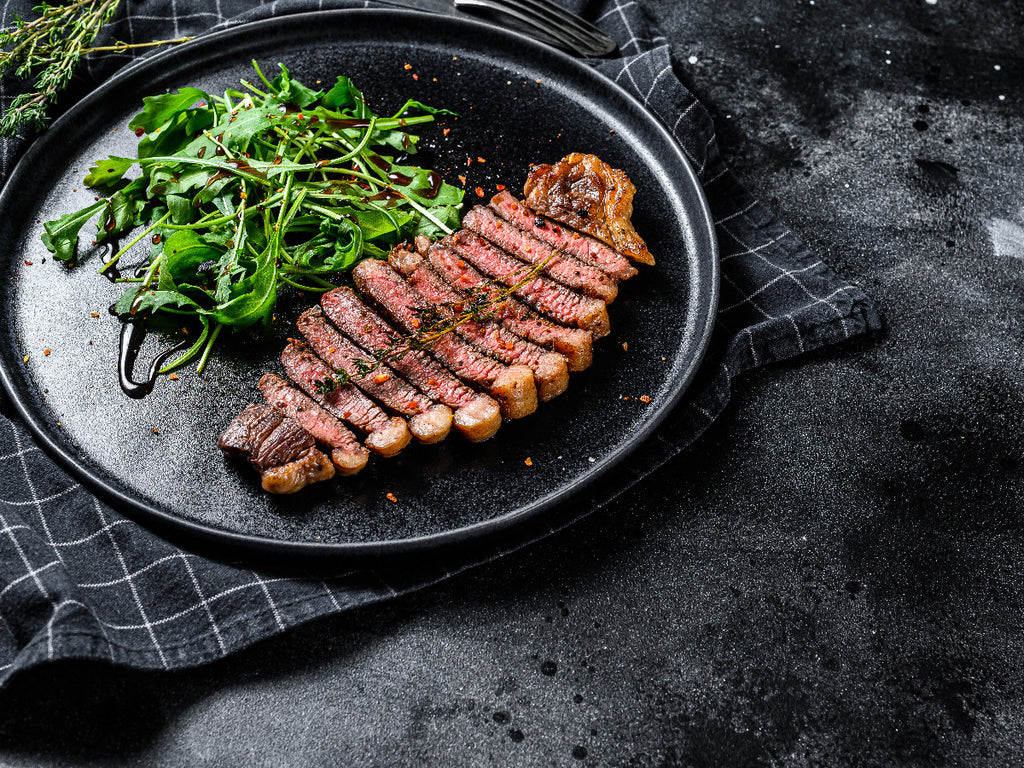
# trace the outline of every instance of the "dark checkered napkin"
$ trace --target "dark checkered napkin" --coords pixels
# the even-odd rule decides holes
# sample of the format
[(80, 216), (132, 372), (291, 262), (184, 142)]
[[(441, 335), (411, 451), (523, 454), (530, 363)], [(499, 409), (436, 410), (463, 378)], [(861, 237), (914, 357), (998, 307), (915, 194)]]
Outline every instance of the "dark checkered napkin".
[[(311, 618), (378, 601), (422, 587), (530, 543), (523, 541), (411, 573), (394, 574), (359, 568), (325, 577), (261, 572), (217, 562), (180, 550), (104, 505), (54, 465), (10, 414), (0, 418), (0, 684), (16, 671), (55, 658), (95, 658), (143, 668), (179, 668), (211, 660)], [(731, 379), (743, 371), (841, 341), (878, 327), (879, 321), (868, 298), (806, 249), (799, 239), (742, 188), (722, 163), (710, 115), (673, 75), (669, 47), (632, 0), (578, 0), (572, 5), (618, 40), (622, 55), (594, 65), (640, 100), (671, 130), (699, 174), (711, 205), (721, 249), (722, 287), (720, 310), (709, 354), (685, 401), (621, 474), (637, 483), (692, 442), (721, 413), (729, 398)], [(239, 0), (149, 0), (126, 3), (105, 37), (137, 42), (203, 33), (212, 26), (316, 9), (372, 6), (372, 2), (285, 0), (259, 6)], [(98, 83), (132, 59), (128, 54), (108, 56), (90, 65), (83, 74)], [(5, 177), (28, 142), (23, 138), (0, 143), (0, 173)], [(31, 17), (30, 2), (10, 2), (3, 7), (3, 24), (10, 24), (14, 13)], [(614, 496), (607, 494), (586, 499), (593, 510)], [(0, 106), (6, 108), (13, 96), (0, 85)]]

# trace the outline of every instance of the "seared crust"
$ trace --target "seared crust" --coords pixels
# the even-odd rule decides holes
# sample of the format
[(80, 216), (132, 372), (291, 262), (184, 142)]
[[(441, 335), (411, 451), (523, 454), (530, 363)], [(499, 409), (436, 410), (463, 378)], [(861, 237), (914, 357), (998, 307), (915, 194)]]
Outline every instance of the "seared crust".
[(301, 457), (286, 464), (268, 469), (262, 473), (262, 486), (265, 491), (275, 494), (293, 494), (310, 484), (333, 478), (335, 474), (335, 466), (319, 449), (311, 448)]
[(635, 187), (624, 172), (613, 168), (592, 154), (571, 153), (553, 165), (538, 165), (531, 170), (524, 187), (527, 204), (534, 210), (544, 214), (577, 230), (591, 235), (611, 245), (619, 252), (631, 259), (646, 264), (654, 264), (654, 259), (631, 223)]

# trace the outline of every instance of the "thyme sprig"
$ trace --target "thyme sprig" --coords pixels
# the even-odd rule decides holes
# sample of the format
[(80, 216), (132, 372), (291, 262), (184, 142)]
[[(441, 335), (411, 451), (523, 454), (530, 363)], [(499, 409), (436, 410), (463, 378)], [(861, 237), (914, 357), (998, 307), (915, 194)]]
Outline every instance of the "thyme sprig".
[(88, 54), (108, 51), (120, 53), (133, 49), (188, 41), (189, 37), (132, 44), (118, 41), (106, 46), (90, 47), (101, 30), (116, 14), (120, 0), (77, 0), (63, 5), (42, 2), (33, 9), (40, 16), (30, 22), (16, 16), (13, 27), (0, 31), (0, 77), (10, 74), (21, 80), (34, 80), (32, 88), (16, 97), (7, 111), (0, 119), (0, 135), (12, 136), (25, 125), (39, 131), (49, 122), (49, 110), (61, 92), (66, 88), (83, 57)]
[[(545, 259), (532, 265), (525, 265), (503, 276), (502, 281), (514, 276), (518, 278), (513, 285), (499, 284), (498, 278), (492, 278), (479, 285), (464, 289), (466, 298), (420, 307), (411, 307), (420, 325), (411, 333), (401, 335), (384, 348), (373, 352), (374, 360), (352, 359), (351, 363), (357, 374), (355, 378), (365, 378), (389, 363), (400, 359), (410, 351), (425, 350), (432, 344), (467, 323), (493, 320), (495, 308), (543, 272), (547, 265), (558, 256), (565, 246), (561, 245)], [(313, 382), (317, 391), (326, 396), (354, 378), (348, 371), (340, 370), (334, 376)]]

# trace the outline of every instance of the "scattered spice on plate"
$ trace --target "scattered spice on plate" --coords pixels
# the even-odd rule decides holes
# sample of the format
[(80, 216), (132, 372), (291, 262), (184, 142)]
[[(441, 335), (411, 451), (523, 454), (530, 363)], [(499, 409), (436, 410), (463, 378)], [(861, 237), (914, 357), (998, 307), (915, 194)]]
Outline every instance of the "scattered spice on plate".
[(386, 498), (390, 501), (394, 503), (397, 503), (398, 499), (397, 498), (393, 493), (389, 492), (386, 494)]
[(527, 467), (531, 467), (533, 466), (533, 462), (531, 458), (527, 457), (524, 462), (524, 463)]

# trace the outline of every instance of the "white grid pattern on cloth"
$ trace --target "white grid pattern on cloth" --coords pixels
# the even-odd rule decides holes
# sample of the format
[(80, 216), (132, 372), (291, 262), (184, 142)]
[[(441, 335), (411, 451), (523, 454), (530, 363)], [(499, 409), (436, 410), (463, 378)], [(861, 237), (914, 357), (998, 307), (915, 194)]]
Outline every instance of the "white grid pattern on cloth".
[[(263, 573), (219, 563), (177, 548), (105, 506), (56, 467), (34, 444), (21, 426), (0, 415), (0, 683), (13, 672), (48, 659), (82, 655), (146, 668), (174, 668), (206, 662), (310, 618), (375, 602), (430, 585), (519, 548), (572, 522), (565, 520), (523, 540), (409, 573), (384, 573), (359, 568), (325, 578)], [(629, 480), (618, 491), (644, 479), (695, 439), (721, 412), (729, 398), (731, 379), (749, 368), (820, 347), (878, 325), (869, 301), (855, 288), (837, 277), (774, 217), (742, 189), (721, 161), (712, 121), (703, 106), (677, 81), (666, 39), (651, 28), (636, 0), (564, 0), (617, 38), (622, 56), (595, 65), (644, 103), (667, 126), (704, 182), (721, 246), (723, 296), (717, 329), (706, 362), (683, 404), (625, 468)], [(150, 0), (137, 6), (125, 3), (105, 36), (135, 42), (203, 32), (209, 27), (311, 9), (373, 6), (372, 0), (276, 0), (270, 5), (239, 0)], [(86, 75), (98, 83), (142, 53), (132, 52), (100, 58), (86, 68)], [(0, 143), (0, 173), (4, 176), (27, 143), (23, 137)], [(31, 2), (5, 0), (0, 20), (5, 24), (13, 12), (29, 16)], [(613, 493), (581, 500), (591, 512), (615, 497)], [(14, 94), (0, 81), (0, 107), (7, 108)]]

